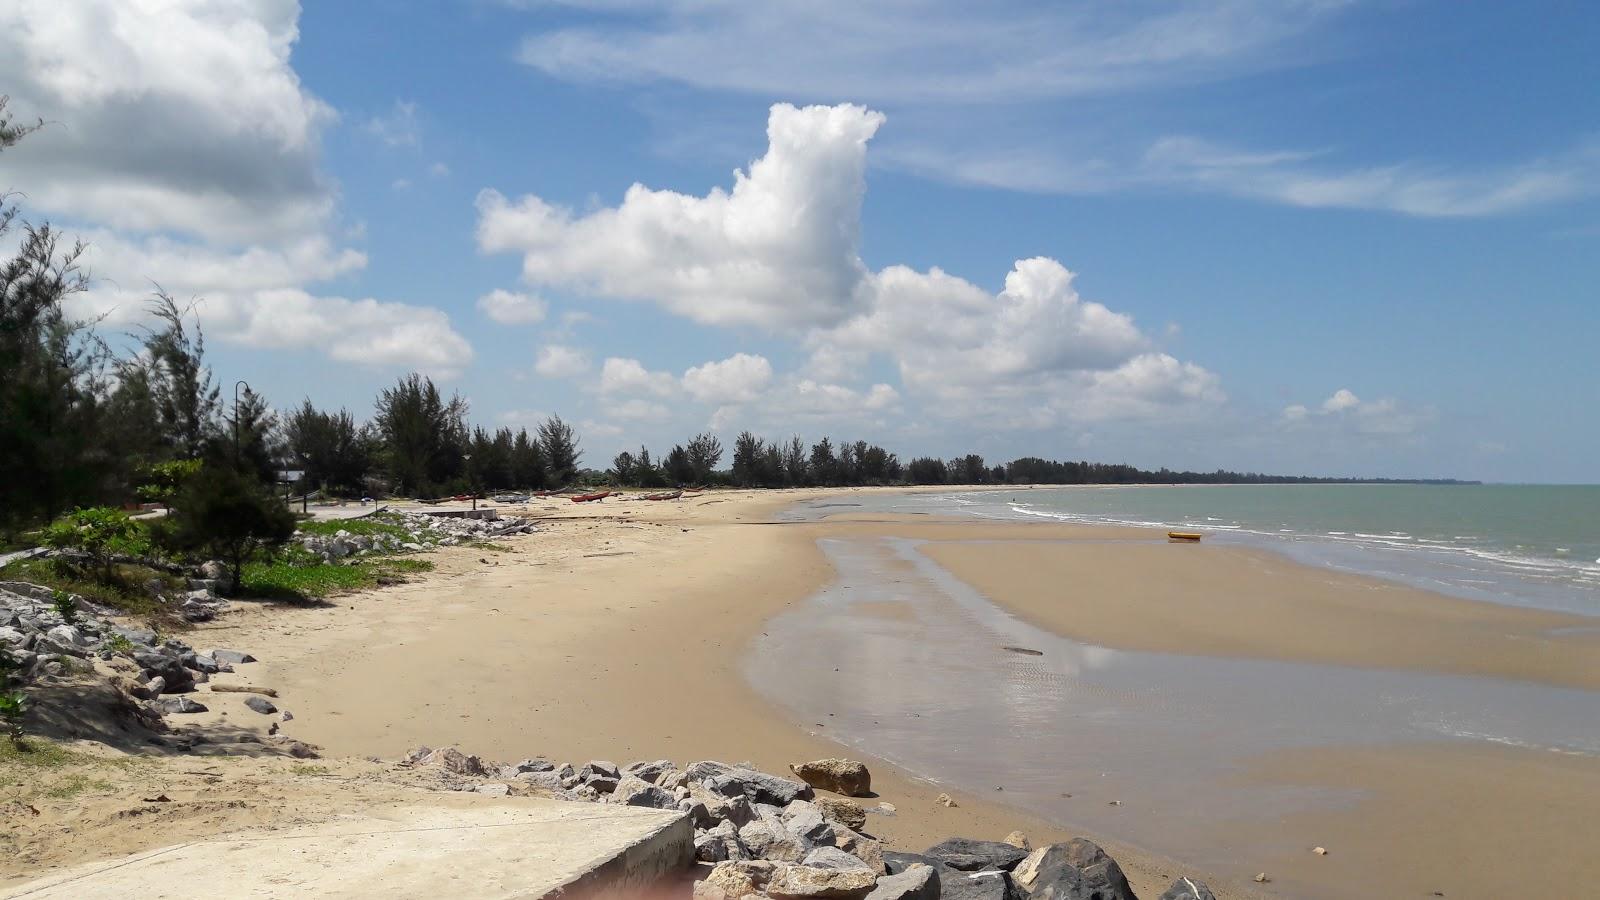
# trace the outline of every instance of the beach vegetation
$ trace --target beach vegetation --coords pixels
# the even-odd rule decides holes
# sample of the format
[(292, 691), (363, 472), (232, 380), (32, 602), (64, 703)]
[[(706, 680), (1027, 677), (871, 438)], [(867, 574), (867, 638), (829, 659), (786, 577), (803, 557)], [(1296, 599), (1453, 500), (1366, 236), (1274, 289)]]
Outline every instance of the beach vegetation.
[(187, 483), (176, 499), (172, 513), (152, 526), (152, 539), (165, 550), (177, 554), (222, 559), (228, 565), (232, 583), (236, 583), (245, 565), (258, 555), (283, 546), (295, 532), (295, 518), (286, 505), (255, 477), (252, 469), (242, 469), (214, 457)]

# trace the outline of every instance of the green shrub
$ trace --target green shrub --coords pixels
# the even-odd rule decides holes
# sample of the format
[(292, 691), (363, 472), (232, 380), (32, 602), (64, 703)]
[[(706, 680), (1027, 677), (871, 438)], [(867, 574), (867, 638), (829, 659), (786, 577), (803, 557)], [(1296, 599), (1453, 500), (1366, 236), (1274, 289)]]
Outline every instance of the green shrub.
[(142, 524), (131, 519), (123, 511), (107, 507), (79, 508), (51, 525), (43, 533), (44, 544), (55, 548), (79, 550), (89, 555), (100, 572), (109, 577), (114, 559), (118, 555), (142, 557), (148, 555), (151, 549), (147, 530)]
[(26, 697), (20, 691), (0, 690), (0, 724), (4, 725), (11, 741), (15, 744), (21, 744), (24, 735), (23, 718), (26, 711)]
[(52, 592), (52, 607), (67, 625), (73, 625), (77, 624), (77, 611), (76, 604), (69, 593), (58, 589)]
[(201, 460), (176, 460), (144, 466), (139, 472), (140, 482), (136, 488), (136, 494), (143, 502), (169, 502), (177, 495), (186, 481), (201, 470)]
[(212, 462), (188, 479), (175, 499), (172, 512), (152, 528), (153, 536), (162, 547), (175, 552), (221, 558), (229, 563), (233, 582), (237, 584), (245, 564), (260, 553), (281, 546), (291, 538), (295, 529), (294, 515), (281, 500), (250, 474), (219, 462)]

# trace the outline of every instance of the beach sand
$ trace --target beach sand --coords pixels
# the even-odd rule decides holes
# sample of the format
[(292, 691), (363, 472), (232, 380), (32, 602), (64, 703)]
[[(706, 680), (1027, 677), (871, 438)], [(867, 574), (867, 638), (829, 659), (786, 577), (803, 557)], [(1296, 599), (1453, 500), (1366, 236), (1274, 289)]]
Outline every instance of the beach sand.
[[(1222, 548), (1148, 544), (1150, 531), (1039, 523), (980, 523), (843, 514), (818, 523), (773, 523), (780, 509), (824, 492), (725, 492), (662, 503), (535, 501), (524, 513), (548, 518), (542, 533), (505, 540), (509, 553), (453, 547), (432, 555), (438, 569), (406, 585), (338, 597), (321, 607), (248, 606), (186, 636), (193, 645), (247, 648), (262, 660), (227, 678), (275, 687), (294, 717), (284, 732), (323, 747), (329, 777), (364, 772), (359, 757), (394, 759), (417, 745), (452, 746), (505, 762), (538, 755), (580, 764), (591, 758), (749, 761), (768, 772), (817, 756), (851, 755), (868, 761), (880, 799), (897, 807), (895, 816), (872, 815), (867, 828), (898, 849), (918, 849), (952, 835), (999, 839), (1020, 828), (1038, 844), (1086, 832), (1045, 822), (994, 801), (929, 782), (828, 741), (826, 728), (792, 721), (751, 690), (741, 672), (741, 658), (768, 620), (810, 596), (833, 576), (816, 539), (893, 534), (939, 542), (982, 540), (996, 543), (927, 545), (926, 552), (1009, 609), (1063, 635), (1109, 646), (1489, 674), (1584, 688), (1595, 686), (1593, 634), (1554, 639), (1543, 632), (1572, 618), (1449, 600)], [(1252, 760), (1240, 778), (1362, 791), (1358, 805), (1269, 823), (1239, 823), (1219, 811), (1218, 828), (1234, 829), (1242, 847), (1258, 832), (1305, 834), (1306, 853), (1260, 861), (1275, 880), (1263, 886), (1182, 866), (1149, 849), (1106, 843), (1142, 896), (1155, 897), (1180, 873), (1207, 876), (1221, 897), (1297, 896), (1306, 885), (1322, 896), (1505, 896), (1513, 886), (1523, 895), (1565, 896), (1600, 879), (1596, 855), (1572, 852), (1594, 834), (1589, 813), (1600, 801), (1597, 760), (1463, 744), (1282, 752)], [(45, 813), (84, 825), (73, 837), (37, 838), (33, 858), (59, 864), (157, 845), (235, 822), (273, 826), (272, 803), (294, 807), (295, 790), (331, 800), (305, 809), (336, 807), (341, 787), (285, 783), (280, 774), (249, 782), (249, 810), (227, 808), (225, 786), (206, 782), (217, 811), (194, 824), (136, 831), (117, 825), (113, 797), (80, 797)], [(231, 694), (206, 695), (210, 720), (257, 726)], [(350, 803), (392, 801), (387, 789), (349, 793)], [(906, 611), (888, 602), (867, 612), (894, 621)], [(175, 791), (193, 788), (169, 765), (161, 773)], [(956, 809), (934, 803), (941, 791), (957, 798)], [(1326, 858), (1309, 853), (1313, 843), (1330, 847)]]

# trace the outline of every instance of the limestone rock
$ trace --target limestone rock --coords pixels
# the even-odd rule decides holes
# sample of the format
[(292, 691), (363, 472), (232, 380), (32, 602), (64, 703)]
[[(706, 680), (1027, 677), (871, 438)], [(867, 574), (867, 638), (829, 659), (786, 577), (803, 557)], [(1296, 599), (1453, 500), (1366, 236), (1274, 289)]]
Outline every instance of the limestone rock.
[(871, 796), (871, 776), (866, 766), (858, 761), (839, 758), (828, 758), (791, 766), (791, 771), (810, 786), (846, 796)]
[(780, 866), (764, 888), (768, 896), (774, 898), (806, 898), (810, 900), (861, 900), (876, 887), (876, 875), (867, 867), (838, 868), (825, 868), (803, 865)]
[(963, 871), (998, 870), (1008, 871), (1014, 868), (1027, 856), (1027, 852), (1004, 842), (975, 840), (964, 838), (951, 838), (928, 849), (925, 853), (951, 868)]
[(1172, 884), (1160, 897), (1159, 900), (1216, 900), (1215, 896), (1205, 883), (1188, 877), (1179, 877)]
[(880, 842), (867, 836), (846, 828), (838, 828), (835, 845), (846, 852), (860, 859), (876, 872), (881, 874), (886, 871), (883, 856), (882, 846)]
[(437, 766), (453, 774), (472, 777), (485, 777), (491, 774), (480, 757), (465, 754), (453, 747), (440, 748), (436, 750), (425, 747), (421, 747), (407, 755), (401, 762), (410, 766)]
[(592, 760), (578, 771), (578, 776), (586, 781), (593, 776), (600, 776), (620, 780), (621, 772), (615, 763), (602, 760)]
[(900, 874), (915, 865), (926, 865), (937, 869), (942, 867), (942, 863), (932, 857), (914, 853), (899, 851), (886, 850), (882, 852), (882, 858), (886, 871), (890, 874)]
[(940, 793), (935, 801), (939, 805), (948, 808), (954, 808), (960, 805), (946, 793)]
[(866, 826), (867, 811), (852, 800), (827, 796), (817, 796), (812, 801), (829, 821), (858, 832)]
[(750, 852), (739, 838), (736, 827), (730, 822), (725, 821), (697, 835), (694, 842), (696, 859), (703, 862), (721, 862), (727, 860), (746, 860), (750, 858)]
[[(789, 831), (815, 844), (832, 845), (836, 839), (836, 833), (832, 825), (824, 819), (819, 809), (806, 802), (803, 808), (798, 809), (791, 815), (786, 813), (783, 818), (785, 826)], [(790, 808), (794, 808), (796, 804), (791, 804)]]
[(867, 895), (867, 900), (940, 900), (941, 890), (940, 876), (934, 868), (921, 864), (914, 864), (905, 871), (896, 875), (886, 875), (879, 877), (872, 892)]
[(1026, 835), (1019, 830), (1010, 833), (1003, 841), (1021, 849), (1031, 851), (1031, 845)]
[(823, 868), (870, 868), (864, 861), (836, 847), (830, 846), (818, 846), (809, 851), (801, 861), (801, 865)]
[(698, 900), (740, 900), (745, 897), (760, 895), (771, 879), (777, 866), (765, 860), (730, 860), (718, 863), (704, 879), (694, 883), (693, 895)]

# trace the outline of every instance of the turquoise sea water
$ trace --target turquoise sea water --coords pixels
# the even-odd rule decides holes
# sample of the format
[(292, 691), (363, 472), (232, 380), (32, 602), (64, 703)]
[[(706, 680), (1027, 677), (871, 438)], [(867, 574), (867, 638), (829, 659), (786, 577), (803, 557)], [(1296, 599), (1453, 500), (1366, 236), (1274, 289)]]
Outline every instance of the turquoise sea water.
[(1503, 603), (1600, 615), (1600, 485), (1239, 485), (1235, 486), (1088, 487), (1013, 489), (894, 498), (891, 502), (901, 510), (960, 512), (990, 518), (1035, 518), (1172, 527), (1208, 531), (1214, 540), (1264, 546), (1305, 562), (1396, 580), (1451, 594)]

